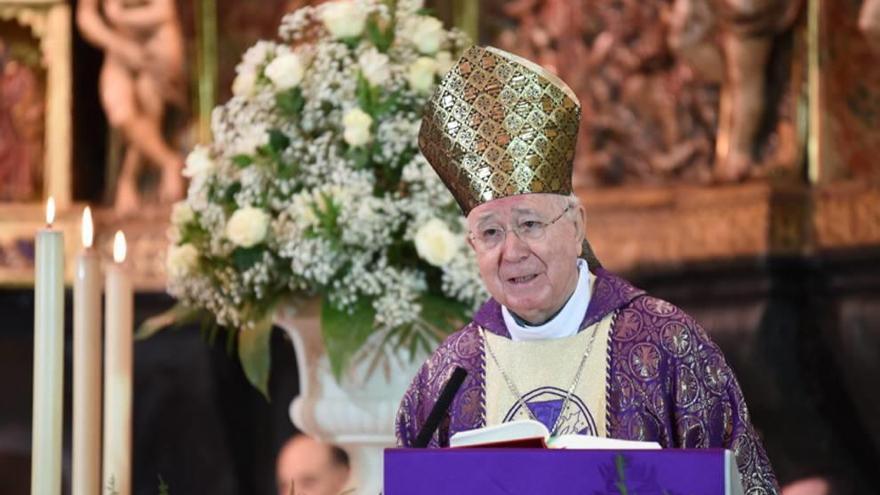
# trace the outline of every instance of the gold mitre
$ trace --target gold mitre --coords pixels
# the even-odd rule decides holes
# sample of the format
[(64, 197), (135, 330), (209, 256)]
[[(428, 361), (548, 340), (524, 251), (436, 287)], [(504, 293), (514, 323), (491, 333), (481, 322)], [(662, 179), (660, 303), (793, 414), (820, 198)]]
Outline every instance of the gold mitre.
[(496, 48), (475, 46), (467, 50), (442, 80), (426, 108), (419, 135), (420, 150), (454, 196), (465, 215), (482, 203), (503, 197), (529, 193), (571, 194), (571, 173), (580, 118), (580, 107), (573, 91), (556, 76), (532, 62)]

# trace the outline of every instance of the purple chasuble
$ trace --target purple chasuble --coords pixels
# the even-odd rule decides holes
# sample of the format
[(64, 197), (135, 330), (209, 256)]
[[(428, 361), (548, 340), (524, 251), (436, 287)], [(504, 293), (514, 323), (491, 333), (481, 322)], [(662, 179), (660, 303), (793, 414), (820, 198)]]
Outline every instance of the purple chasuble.
[[(665, 448), (728, 448), (735, 452), (745, 491), (750, 495), (778, 493), (778, 485), (765, 451), (750, 421), (748, 411), (738, 383), (718, 347), (692, 318), (670, 303), (653, 297), (607, 271), (599, 268), (593, 272), (596, 279), (591, 300), (580, 329), (586, 328), (614, 310), (620, 311), (614, 322), (608, 347), (609, 381), (606, 385), (608, 437), (658, 442)], [(473, 321), (447, 338), (423, 365), (402, 399), (397, 419), (396, 432), (400, 446), (410, 446), (455, 367), (462, 366), (469, 373), (429, 446), (445, 447), (454, 433), (484, 426), (484, 351), (478, 325), (497, 335), (509, 338), (499, 303), (490, 298), (476, 313)]]

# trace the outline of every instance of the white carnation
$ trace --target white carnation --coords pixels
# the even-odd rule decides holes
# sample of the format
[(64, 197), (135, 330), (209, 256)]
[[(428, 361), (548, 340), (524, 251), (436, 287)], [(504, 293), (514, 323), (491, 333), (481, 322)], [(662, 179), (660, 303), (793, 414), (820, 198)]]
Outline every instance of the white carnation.
[(437, 70), (437, 63), (433, 58), (425, 57), (419, 57), (409, 68), (407, 74), (407, 79), (411, 88), (418, 92), (424, 93), (428, 93), (433, 86), (435, 77)]
[(186, 201), (179, 201), (173, 205), (171, 216), (171, 221), (172, 225), (179, 227), (184, 225), (194, 220), (195, 218), (195, 214), (193, 210)]
[(255, 207), (245, 207), (235, 211), (226, 224), (225, 233), (227, 238), (233, 243), (238, 246), (245, 247), (251, 247), (261, 242), (265, 239), (268, 229), (270, 218), (268, 214), (263, 210)]
[(320, 8), (320, 16), (321, 20), (333, 37), (337, 39), (358, 36), (363, 32), (367, 17), (367, 13), (358, 5), (354, 1), (341, 0), (323, 4)]
[(344, 140), (351, 146), (361, 146), (369, 142), (372, 138), (371, 131), (371, 127), (373, 120), (367, 113), (358, 108), (354, 108), (346, 113), (343, 119), (344, 132), (343, 135)]
[(301, 57), (295, 53), (290, 52), (281, 54), (272, 60), (265, 68), (264, 73), (277, 89), (283, 91), (299, 85), (303, 77), (305, 70), (305, 65)]
[(185, 177), (192, 178), (205, 174), (214, 168), (214, 162), (207, 147), (197, 144), (185, 159), (185, 167), (182, 173)]
[(173, 278), (181, 278), (189, 274), (194, 272), (198, 264), (199, 251), (191, 244), (187, 243), (179, 246), (171, 246), (167, 252), (166, 267), (168, 274)]
[(365, 78), (373, 85), (381, 85), (387, 81), (390, 77), (389, 58), (387, 55), (381, 53), (374, 49), (365, 52), (359, 57), (358, 62), (360, 68)]
[(414, 22), (409, 32), (410, 41), (414, 44), (420, 53), (428, 55), (436, 53), (444, 40), (446, 35), (441, 21), (436, 18), (428, 16), (423, 16)]
[(453, 258), (460, 244), (459, 239), (453, 234), (442, 220), (436, 218), (432, 218), (419, 228), (415, 235), (415, 245), (419, 256), (431, 264), (437, 266), (442, 266), (447, 264)]

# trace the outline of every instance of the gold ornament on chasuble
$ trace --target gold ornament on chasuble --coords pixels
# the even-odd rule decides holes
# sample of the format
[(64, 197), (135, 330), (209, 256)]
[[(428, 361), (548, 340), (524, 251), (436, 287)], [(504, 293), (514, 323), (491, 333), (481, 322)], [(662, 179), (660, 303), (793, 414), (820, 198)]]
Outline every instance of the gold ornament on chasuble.
[(419, 144), (423, 154), (453, 194), (465, 215), (478, 204), (504, 197), (529, 193), (571, 194), (572, 167), (580, 118), (580, 107), (573, 91), (556, 76), (528, 60), (492, 47), (475, 47), (467, 50), (442, 80), (426, 108), (419, 135)]

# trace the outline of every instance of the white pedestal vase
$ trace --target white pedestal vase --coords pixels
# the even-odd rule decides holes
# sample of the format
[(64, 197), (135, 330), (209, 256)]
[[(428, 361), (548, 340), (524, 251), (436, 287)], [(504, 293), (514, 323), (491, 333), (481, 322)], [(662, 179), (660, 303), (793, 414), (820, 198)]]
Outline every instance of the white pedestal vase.
[(285, 330), (292, 339), (296, 354), (300, 384), (299, 396), (290, 404), (290, 417), (297, 428), (314, 437), (343, 447), (351, 456), (352, 472), (349, 486), (355, 488), (357, 494), (376, 495), (382, 491), (383, 449), (396, 445), (394, 425), (397, 410), (404, 392), (415, 375), (425, 356), (418, 357), (411, 362), (406, 351), (391, 353), (373, 373), (369, 373), (370, 359), (352, 362), (349, 370), (339, 384), (332, 375), (328, 357), (324, 349), (320, 327), (320, 300), (315, 300), (296, 307), (282, 306), (276, 314), (275, 324)]

